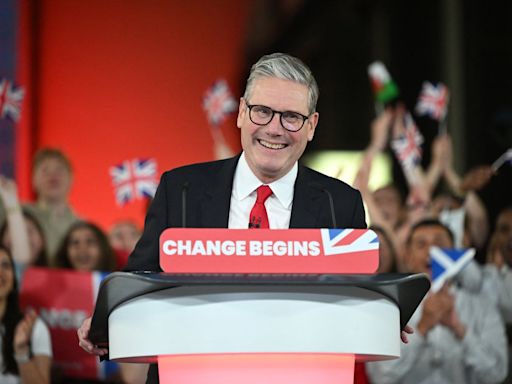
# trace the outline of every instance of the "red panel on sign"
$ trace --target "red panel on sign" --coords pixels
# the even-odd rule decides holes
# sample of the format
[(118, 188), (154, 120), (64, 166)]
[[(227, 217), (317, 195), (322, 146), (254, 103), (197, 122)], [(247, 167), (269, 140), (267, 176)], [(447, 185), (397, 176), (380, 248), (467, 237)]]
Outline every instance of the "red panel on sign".
[(374, 273), (378, 267), (379, 255), (378, 236), (372, 230), (352, 229), (300, 229), (278, 230), (221, 229), (169, 228), (162, 233), (160, 239), (160, 265), (165, 272), (174, 273), (290, 273), (311, 274), (340, 273), (354, 274)]

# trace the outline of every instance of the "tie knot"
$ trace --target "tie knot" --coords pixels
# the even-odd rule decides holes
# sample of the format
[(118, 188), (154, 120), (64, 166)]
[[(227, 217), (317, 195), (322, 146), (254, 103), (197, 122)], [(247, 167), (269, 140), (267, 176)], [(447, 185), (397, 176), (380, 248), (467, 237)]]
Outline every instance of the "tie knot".
[(256, 202), (259, 203), (264, 204), (268, 197), (272, 195), (273, 192), (272, 192), (271, 188), (267, 185), (262, 185), (257, 188), (257, 198)]

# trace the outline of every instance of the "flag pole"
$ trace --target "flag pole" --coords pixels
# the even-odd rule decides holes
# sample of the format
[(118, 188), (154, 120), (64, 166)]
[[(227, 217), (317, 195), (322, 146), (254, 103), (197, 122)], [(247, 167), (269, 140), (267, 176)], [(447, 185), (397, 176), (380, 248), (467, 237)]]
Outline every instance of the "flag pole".
[(447, 134), (447, 129), (446, 116), (439, 121), (438, 128), (438, 134), (439, 136)]
[(491, 167), (494, 173), (495, 172), (507, 161), (507, 160), (512, 159), (512, 148), (510, 148), (502, 154), (492, 165)]

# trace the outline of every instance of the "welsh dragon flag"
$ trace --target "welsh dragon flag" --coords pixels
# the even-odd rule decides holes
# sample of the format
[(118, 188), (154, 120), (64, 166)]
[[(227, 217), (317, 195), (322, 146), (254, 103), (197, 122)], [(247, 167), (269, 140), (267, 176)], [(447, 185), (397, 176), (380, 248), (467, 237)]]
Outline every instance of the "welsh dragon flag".
[(391, 101), (397, 98), (399, 94), (399, 91), (397, 86), (392, 79), (388, 71), (382, 62), (376, 61), (368, 66), (368, 72), (370, 79), (373, 91), (377, 100), (382, 103), (386, 103)]

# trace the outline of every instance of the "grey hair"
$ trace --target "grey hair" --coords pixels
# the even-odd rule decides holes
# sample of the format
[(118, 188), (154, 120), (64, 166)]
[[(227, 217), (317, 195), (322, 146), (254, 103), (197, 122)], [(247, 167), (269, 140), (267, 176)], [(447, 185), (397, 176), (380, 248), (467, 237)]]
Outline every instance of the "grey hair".
[(249, 99), (252, 91), (254, 80), (263, 77), (275, 77), (280, 79), (289, 80), (308, 86), (308, 105), (310, 114), (315, 112), (317, 102), (319, 95), (319, 91), (317, 83), (310, 69), (298, 58), (282, 53), (273, 53), (273, 54), (262, 56), (252, 67), (246, 84), (246, 88), (243, 96), (245, 100)]

